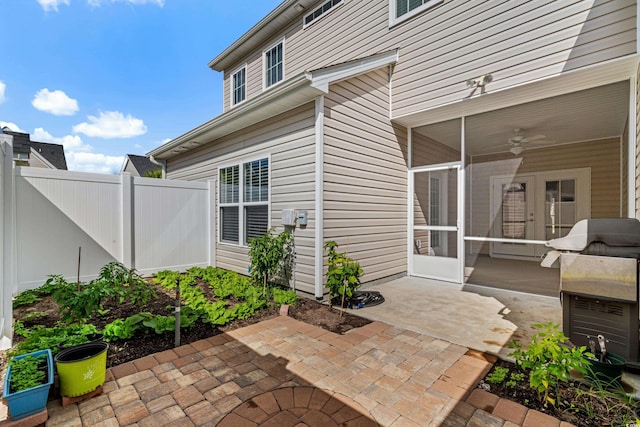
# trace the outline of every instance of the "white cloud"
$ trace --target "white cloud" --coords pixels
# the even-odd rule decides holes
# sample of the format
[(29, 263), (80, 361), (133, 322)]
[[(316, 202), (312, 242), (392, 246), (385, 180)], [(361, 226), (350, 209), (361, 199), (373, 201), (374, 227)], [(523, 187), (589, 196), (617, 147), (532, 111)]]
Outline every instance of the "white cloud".
[(76, 135), (66, 135), (62, 137), (55, 137), (42, 128), (36, 128), (34, 132), (31, 136), (31, 140), (60, 144), (64, 146), (65, 155), (67, 164), (69, 170), (86, 172), (110, 174), (119, 174), (124, 161), (124, 156), (112, 156), (93, 152), (93, 147), (88, 144), (84, 143), (80, 137)]
[(68, 5), (70, 4), (70, 0), (37, 0), (45, 12), (51, 11), (52, 10), (57, 12), (58, 10), (58, 5), (63, 4)]
[(60, 90), (49, 91), (49, 88), (44, 88), (36, 93), (32, 102), (33, 107), (41, 111), (47, 112), (58, 116), (62, 115), (69, 116), (74, 114), (79, 110), (77, 100), (71, 98), (64, 92)]
[(1, 104), (6, 100), (5, 95), (6, 85), (4, 82), (0, 81), (0, 104)]
[(31, 136), (32, 140), (40, 142), (46, 142), (63, 145), (66, 152), (88, 152), (92, 150), (91, 146), (84, 143), (80, 137), (76, 135), (66, 135), (62, 137), (55, 137), (42, 128), (36, 128), (34, 132)]
[(129, 138), (142, 135), (147, 132), (147, 128), (142, 119), (135, 118), (130, 115), (124, 116), (121, 112), (115, 111), (110, 112), (100, 112), (99, 117), (93, 116), (88, 116), (89, 123), (84, 122), (74, 126), (73, 133), (82, 133), (90, 137), (107, 138)]
[(12, 131), (16, 132), (27, 133), (26, 131), (21, 129), (17, 124), (10, 122), (0, 121), (0, 129), (7, 127)]
[(95, 7), (101, 6), (102, 4), (109, 3), (116, 3), (118, 2), (131, 4), (135, 5), (154, 4), (163, 7), (164, 3), (164, 0), (87, 0), (88, 4)]
[(122, 167), (124, 160), (124, 156), (112, 156), (98, 153), (82, 152), (72, 152), (65, 155), (69, 170), (108, 174), (118, 174)]

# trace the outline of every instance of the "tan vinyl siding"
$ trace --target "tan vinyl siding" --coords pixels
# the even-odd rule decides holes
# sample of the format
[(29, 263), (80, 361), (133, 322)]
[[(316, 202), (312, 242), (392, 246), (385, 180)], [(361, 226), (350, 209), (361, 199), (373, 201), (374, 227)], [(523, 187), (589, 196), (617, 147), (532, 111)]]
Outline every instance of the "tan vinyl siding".
[(124, 170), (123, 172), (125, 172), (129, 173), (133, 176), (140, 176), (138, 172), (131, 161), (127, 161), (127, 165)]
[[(636, 145), (635, 172), (635, 214), (636, 218), (640, 219), (640, 66), (639, 64), (636, 76), (636, 127), (635, 131)], [(629, 113), (633, 115), (633, 112)]]
[(36, 155), (32, 152), (31, 151), (29, 158), (29, 166), (31, 167), (42, 168), (51, 169), (51, 166), (45, 163)]
[[(532, 2), (498, 0), (489, 2), (448, 0), (389, 29), (388, 0), (371, 0), (364, 10), (361, 2), (351, 0), (304, 30), (301, 18), (295, 21), (278, 36), (265, 41), (264, 48), (285, 34), (285, 77), (396, 48), (400, 48), (400, 60), (393, 72), (393, 117), (460, 100), (469, 94), (466, 80), (491, 72), (494, 78), (487, 90), (494, 91), (636, 53), (636, 3), (629, 1), (562, 1), (543, 0)], [(262, 83), (261, 55), (257, 53), (241, 61), (249, 61), (248, 80)]]
[(332, 85), (325, 101), (324, 200), (324, 240), (336, 240), (340, 246), (339, 250), (347, 250), (350, 256), (359, 261), (365, 272), (363, 281), (370, 281), (405, 272), (407, 268), (406, 251), (406, 212), (407, 166), (406, 131), (391, 124), (388, 114), (388, 79), (386, 70), (380, 70)]
[[(271, 156), (270, 169), (270, 203), (271, 225), (279, 232), (283, 230), (281, 223), (281, 209), (307, 209), (309, 217), (308, 225), (303, 228), (297, 227), (294, 234), (297, 255), (296, 274), (296, 288), (304, 292), (313, 293), (314, 289), (315, 183), (315, 137), (314, 104), (310, 103), (210, 143), (170, 160), (167, 165), (167, 179), (196, 180), (201, 181), (217, 178), (217, 167), (228, 165), (236, 161), (253, 160), (265, 156)], [(217, 243), (217, 266), (246, 274), (249, 262), (247, 247)], [(216, 223), (216, 237), (220, 235)], [(220, 211), (216, 211), (217, 218)]]
[[(535, 172), (582, 168), (589, 167), (591, 172), (591, 218), (619, 217), (621, 205), (620, 196), (620, 138), (611, 139), (564, 145), (553, 148), (527, 149), (521, 158), (516, 158), (510, 153), (494, 155), (474, 156), (468, 173), (467, 192), (470, 193), (471, 205), (466, 208), (472, 211), (472, 222), (467, 227), (467, 235), (489, 237), (490, 203), (490, 176), (525, 174)], [(488, 245), (484, 245), (483, 253), (488, 249)], [(538, 235), (538, 240), (545, 240)]]

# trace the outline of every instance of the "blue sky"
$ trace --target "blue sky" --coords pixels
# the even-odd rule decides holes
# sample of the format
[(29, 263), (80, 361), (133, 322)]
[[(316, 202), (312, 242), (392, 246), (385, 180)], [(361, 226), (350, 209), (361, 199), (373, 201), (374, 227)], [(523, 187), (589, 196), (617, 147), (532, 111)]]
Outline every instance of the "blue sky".
[(64, 144), (69, 170), (119, 174), (125, 154), (143, 154), (163, 143), (220, 114), (222, 110), (222, 75), (208, 68), (208, 62), (227, 47), (279, 4), (281, 0), (249, 0), (238, 3), (216, 0), (2, 0), (2, 31), (0, 35), (0, 126), (30, 133), (32, 140)]

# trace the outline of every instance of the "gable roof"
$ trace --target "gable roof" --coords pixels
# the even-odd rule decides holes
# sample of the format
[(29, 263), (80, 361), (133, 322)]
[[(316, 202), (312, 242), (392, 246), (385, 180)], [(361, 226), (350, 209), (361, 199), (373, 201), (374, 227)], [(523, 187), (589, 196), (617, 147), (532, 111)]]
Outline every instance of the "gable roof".
[(67, 164), (63, 146), (58, 144), (45, 143), (41, 142), (31, 141), (31, 152), (41, 156), (56, 169), (63, 170), (67, 170)]
[(293, 19), (300, 17), (304, 13), (308, 13), (307, 9), (318, 0), (285, 0), (271, 12), (209, 63), (209, 67), (216, 71), (222, 71), (252, 52), (270, 38), (276, 35), (281, 29), (290, 24)]
[(147, 173), (154, 170), (160, 169), (162, 167), (152, 162), (148, 157), (144, 156), (131, 154), (127, 154), (125, 162), (121, 171), (125, 171), (127, 161), (131, 163), (141, 177), (145, 177)]
[(190, 150), (198, 146), (272, 117), (312, 101), (315, 97), (329, 93), (330, 84), (397, 63), (398, 57), (398, 49), (375, 54), (362, 58), (308, 72), (304, 72), (286, 80), (254, 97), (151, 151), (147, 155), (156, 159), (166, 159)]

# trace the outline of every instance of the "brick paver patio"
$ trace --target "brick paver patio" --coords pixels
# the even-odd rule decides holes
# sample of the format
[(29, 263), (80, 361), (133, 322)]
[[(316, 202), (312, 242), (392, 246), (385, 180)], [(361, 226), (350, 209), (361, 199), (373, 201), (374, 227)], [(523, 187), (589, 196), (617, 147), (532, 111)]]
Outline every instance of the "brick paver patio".
[(439, 339), (375, 322), (344, 335), (338, 335), (285, 316), (276, 318), (118, 366), (109, 370), (102, 395), (62, 408), (60, 400), (49, 401), (47, 426), (163, 426), (323, 426), (503, 426), (569, 426), (553, 418), (474, 388), (478, 381), (489, 369), (493, 361), (482, 354)]

